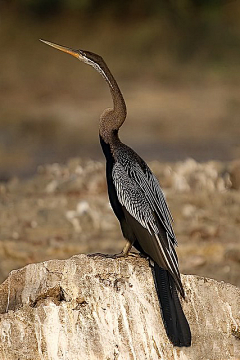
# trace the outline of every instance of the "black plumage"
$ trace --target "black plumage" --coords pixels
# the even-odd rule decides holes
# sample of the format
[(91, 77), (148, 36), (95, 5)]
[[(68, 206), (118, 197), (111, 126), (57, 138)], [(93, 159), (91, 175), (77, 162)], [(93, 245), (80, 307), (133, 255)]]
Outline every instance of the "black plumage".
[(120, 223), (124, 237), (139, 251), (149, 257), (156, 289), (160, 304), (163, 321), (168, 337), (175, 346), (191, 346), (191, 334), (189, 326), (181, 306), (176, 289), (177, 288), (182, 296), (185, 297), (178, 267), (178, 259), (174, 248), (177, 243), (176, 238), (171, 225), (171, 215), (169, 210), (163, 193), (157, 180), (145, 162), (131, 149), (122, 143), (116, 138), (114, 143), (117, 143), (116, 150), (114, 144), (111, 151), (111, 147), (100, 137), (100, 141), (106, 158), (106, 169), (109, 197), (112, 208)]
[(117, 83), (103, 59), (98, 55), (84, 50), (76, 50), (44, 41), (47, 44), (72, 55), (95, 68), (108, 83), (113, 101), (113, 108), (106, 109), (101, 116), (99, 129), (100, 141), (106, 160), (106, 170), (109, 198), (114, 212), (120, 223), (123, 235), (128, 241), (122, 253), (125, 257), (133, 246), (149, 258), (161, 310), (163, 321), (168, 337), (175, 346), (191, 346), (191, 332), (178, 297), (177, 289), (183, 298), (185, 297), (178, 266), (178, 261), (175, 249), (177, 242), (172, 226), (172, 218), (158, 181), (144, 161), (130, 148), (122, 143), (118, 136), (118, 130), (124, 122), (126, 117), (126, 106), (122, 95)]

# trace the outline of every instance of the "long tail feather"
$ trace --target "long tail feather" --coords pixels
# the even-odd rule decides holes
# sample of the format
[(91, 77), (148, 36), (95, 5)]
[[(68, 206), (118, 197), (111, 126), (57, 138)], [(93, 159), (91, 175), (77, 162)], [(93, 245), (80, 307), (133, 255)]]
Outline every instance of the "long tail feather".
[(151, 266), (153, 275), (161, 310), (161, 313), (166, 332), (170, 340), (173, 344), (175, 346), (181, 347), (186, 346), (186, 347), (191, 345), (191, 333), (190, 328), (181, 306), (174, 281), (172, 277), (167, 270), (160, 268), (155, 262)]

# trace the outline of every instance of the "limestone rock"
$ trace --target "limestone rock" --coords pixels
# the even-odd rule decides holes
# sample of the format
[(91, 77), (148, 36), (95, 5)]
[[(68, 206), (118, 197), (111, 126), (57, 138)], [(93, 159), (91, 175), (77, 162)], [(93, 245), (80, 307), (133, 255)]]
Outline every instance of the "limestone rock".
[(7, 279), (0, 287), (0, 360), (120, 360), (191, 359), (240, 359), (240, 290), (231, 285), (200, 277), (182, 275), (183, 284), (186, 291), (186, 301), (182, 302), (184, 311), (189, 321), (192, 332), (192, 346), (188, 348), (174, 348), (169, 341), (163, 327), (157, 298), (151, 273), (147, 260), (139, 257), (120, 259), (107, 258), (103, 255), (79, 255), (66, 260), (55, 260), (29, 265), (21, 269), (12, 271)]

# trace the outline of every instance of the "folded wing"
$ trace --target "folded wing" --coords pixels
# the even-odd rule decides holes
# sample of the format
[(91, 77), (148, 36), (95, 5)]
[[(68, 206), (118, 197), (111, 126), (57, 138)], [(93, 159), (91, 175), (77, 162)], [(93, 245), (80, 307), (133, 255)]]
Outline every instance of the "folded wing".
[(112, 176), (118, 199), (123, 208), (127, 221), (129, 221), (134, 229), (137, 240), (144, 252), (162, 268), (168, 270), (174, 279), (180, 293), (184, 296), (184, 291), (181, 282), (178, 266), (178, 261), (175, 249), (177, 243), (176, 238), (171, 225), (172, 220), (171, 215), (166, 203), (164, 195), (157, 180), (145, 163), (143, 168), (140, 164), (135, 162), (133, 166), (128, 167), (126, 163), (124, 165), (117, 161), (113, 167)]

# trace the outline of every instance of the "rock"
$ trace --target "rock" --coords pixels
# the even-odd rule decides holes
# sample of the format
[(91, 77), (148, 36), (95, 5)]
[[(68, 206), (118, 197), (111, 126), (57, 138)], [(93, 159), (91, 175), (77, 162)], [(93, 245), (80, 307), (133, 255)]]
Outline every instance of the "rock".
[(194, 190), (200, 191), (205, 190), (209, 192), (220, 191), (224, 191), (229, 185), (228, 177), (223, 176), (223, 165), (215, 161), (211, 161), (204, 163), (199, 163), (192, 159), (188, 159), (183, 162), (180, 162), (173, 166), (173, 170), (170, 176), (172, 179), (172, 186), (176, 191), (181, 192), (186, 192)]
[(27, 266), (21, 269), (12, 271), (7, 279), (0, 287), (0, 359), (15, 360), (63, 360), (90, 360), (167, 359), (235, 359), (240, 358), (239, 328), (240, 324), (240, 290), (232, 285), (196, 276), (182, 275), (183, 284), (186, 291), (186, 301), (182, 302), (184, 311), (189, 321), (192, 332), (192, 346), (188, 348), (174, 348), (167, 338), (162, 322), (157, 298), (151, 273), (146, 259), (133, 257), (122, 259), (107, 258), (103, 255), (79, 255), (66, 260), (53, 260)]

